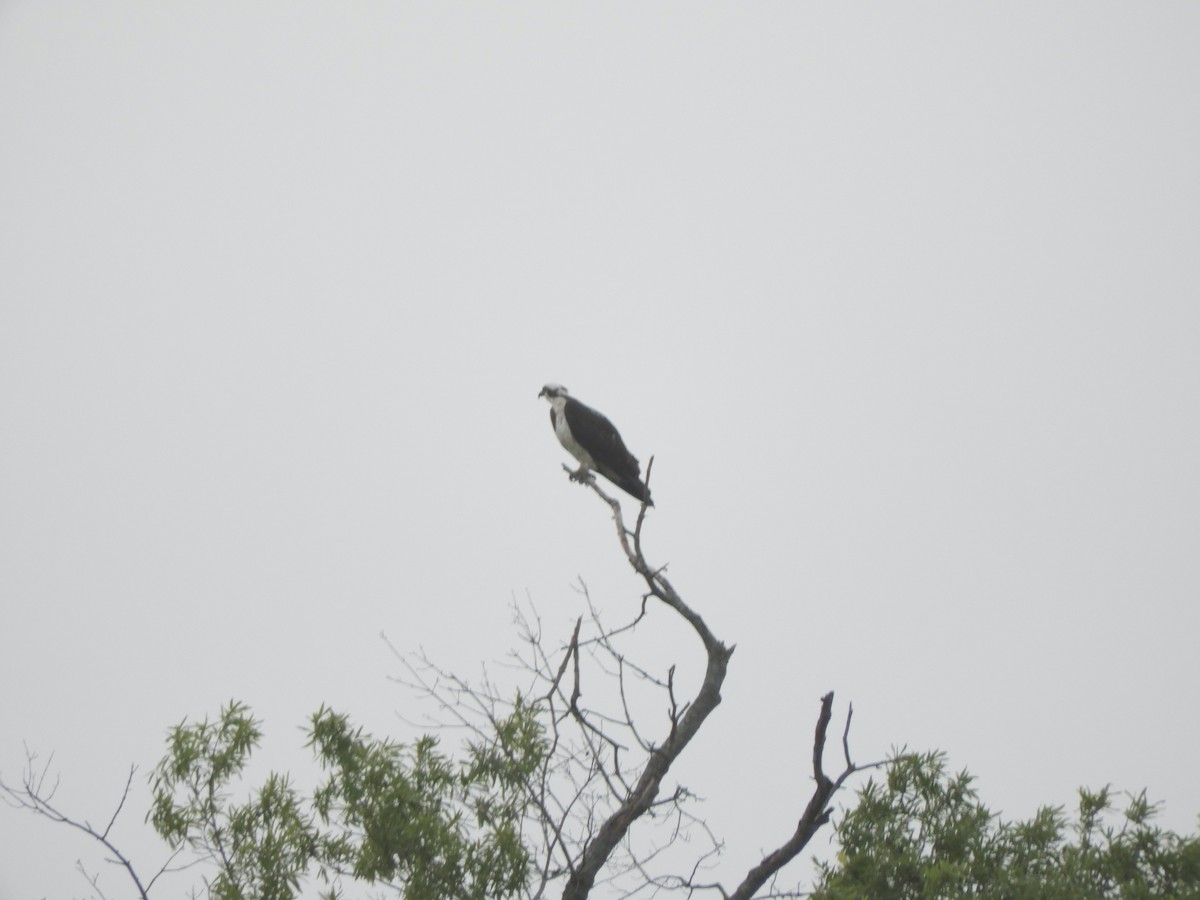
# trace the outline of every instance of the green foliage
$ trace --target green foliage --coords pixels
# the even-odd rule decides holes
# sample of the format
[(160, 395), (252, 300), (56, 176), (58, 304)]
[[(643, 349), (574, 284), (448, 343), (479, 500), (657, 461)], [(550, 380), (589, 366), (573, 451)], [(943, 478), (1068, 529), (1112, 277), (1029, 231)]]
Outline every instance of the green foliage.
[(1083, 900), (1173, 898), (1189, 900), (1200, 897), (1200, 836), (1181, 837), (1152, 824), (1157, 810), (1143, 794), (1132, 796), (1117, 825), (1109, 824), (1115, 809), (1109, 788), (1096, 792), (1080, 791), (1078, 820), (1072, 824), (1060, 807), (1042, 807), (1029, 821), (1006, 823), (981, 804), (969, 773), (949, 774), (942, 753), (901, 756), (890, 762), (883, 782), (872, 779), (860, 790), (858, 804), (835, 825), (841, 848), (836, 864), (820, 864), (815, 900), (931, 900), (966, 897), (994, 900)]
[(186, 844), (221, 863), (219, 874), (209, 887), (216, 900), (238, 900), (252, 897), (264, 900), (288, 900), (297, 893), (299, 881), (314, 853), (315, 832), (300, 800), (284, 776), (270, 774), (263, 786), (244, 803), (234, 803), (229, 796), (229, 782), (242, 772), (262, 733), (246, 706), (235, 702), (223, 709), (217, 723), (180, 724), (170, 730), (167, 755), (152, 774), (153, 800), (149, 819), (161, 836), (173, 845)]
[(153, 801), (149, 819), (161, 836), (175, 846), (184, 845), (216, 863), (219, 872), (208, 888), (216, 900), (292, 900), (307, 874), (332, 884), (328, 896), (335, 897), (340, 876), (396, 885), (406, 900), (505, 898), (517, 894), (526, 884), (530, 857), (520, 838), (530, 779), (535, 776), (548, 749), (534, 711), (518, 698), (510, 717), (494, 721), (494, 733), (467, 746), (466, 759), (457, 763), (439, 750), (437, 739), (427, 735), (409, 746), (370, 737), (343, 716), (323, 707), (312, 717), (307, 740), (327, 777), (306, 804), (283, 776), (274, 773), (242, 804), (231, 799), (231, 783), (240, 776), (262, 733), (245, 705), (231, 702), (214, 723), (178, 724), (169, 733), (167, 754), (152, 775)]

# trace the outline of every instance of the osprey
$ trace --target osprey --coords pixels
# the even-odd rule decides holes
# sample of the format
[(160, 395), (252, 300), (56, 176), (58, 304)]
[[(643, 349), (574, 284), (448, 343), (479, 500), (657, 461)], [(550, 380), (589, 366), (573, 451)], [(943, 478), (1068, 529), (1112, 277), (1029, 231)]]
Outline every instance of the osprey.
[(650, 506), (654, 505), (648, 489), (641, 480), (638, 460), (628, 451), (615, 427), (605, 416), (570, 396), (566, 388), (555, 384), (546, 384), (538, 397), (546, 397), (551, 405), (551, 421), (557, 437), (565, 449), (581, 463), (580, 468), (571, 475), (572, 480), (583, 481), (589, 479), (589, 470), (595, 470), (630, 495)]

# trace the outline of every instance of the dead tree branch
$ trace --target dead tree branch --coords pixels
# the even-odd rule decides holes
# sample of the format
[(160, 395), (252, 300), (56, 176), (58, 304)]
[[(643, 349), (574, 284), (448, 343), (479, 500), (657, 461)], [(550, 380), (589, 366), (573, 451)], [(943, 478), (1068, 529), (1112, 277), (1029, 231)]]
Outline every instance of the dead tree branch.
[[(37, 755), (27, 749), (25, 769), (20, 787), (9, 785), (0, 779), (0, 791), (9, 805), (32, 812), (53, 822), (65, 825), (84, 833), (103, 846), (110, 855), (107, 861), (124, 869), (134, 886), (140, 900), (149, 900), (149, 891), (162, 874), (177, 870), (170, 867), (181, 851), (175, 851), (152, 877), (144, 884), (130, 859), (120, 851), (111, 838), (112, 830), (129, 797), (136, 767), (131, 766), (127, 780), (115, 810), (104, 829), (100, 831), (86, 820), (80, 821), (69, 816), (56, 807), (52, 801), (58, 786), (58, 781), (46, 789), (53, 753), (41, 768), (36, 765)], [(88, 874), (80, 862), (77, 867), (95, 890), (103, 896), (97, 883), (97, 876)]]
[[(668, 671), (667, 688), (670, 704), (670, 730), (660, 746), (653, 748), (634, 789), (589, 841), (563, 892), (563, 900), (582, 900), (587, 897), (602, 866), (636, 820), (652, 808), (665, 775), (719, 703), (729, 661), (734, 648), (719, 641), (700, 615), (684, 601), (664, 574), (665, 567), (654, 568), (646, 561), (642, 548), (642, 533), (648, 505), (641, 504), (632, 533), (626, 528), (619, 503), (592, 481), (589, 485), (611, 508), (620, 545), (630, 564), (647, 585), (648, 593), (676, 612), (690, 625), (704, 646), (707, 662), (703, 683), (693, 700), (680, 712), (675, 695), (674, 665)], [(823, 758), (834, 697), (832, 691), (823, 697), (814, 736), (812, 762), (816, 786), (791, 838), (753, 867), (731, 894), (718, 884), (700, 884), (689, 878), (675, 879), (674, 886), (691, 890), (715, 890), (730, 900), (749, 900), (808, 844), (820, 827), (828, 822), (831, 813), (830, 800), (847, 779), (859, 769), (877, 766), (857, 767), (850, 760), (848, 737), (853, 709), (849, 710), (842, 738), (846, 766), (835, 779), (824, 772)], [(647, 465), (646, 481), (648, 485), (654, 458)]]
[(829, 724), (831, 720), (834, 695), (831, 691), (821, 698), (821, 706), (814, 737), (812, 762), (815, 788), (791, 838), (753, 867), (734, 891), (725, 895), (730, 900), (749, 900), (786, 865), (802, 851), (820, 828), (829, 821), (832, 810), (830, 804), (834, 795), (851, 775), (857, 772), (882, 765), (884, 760), (861, 766), (854, 765), (849, 758), (848, 736), (853, 707), (849, 709), (843, 734), (843, 745), (846, 762), (845, 769), (833, 780), (824, 772), (823, 757)]
[[(563, 900), (582, 900), (588, 896), (600, 872), (617, 846), (626, 836), (632, 824), (650, 809), (670, 768), (721, 701), (721, 689), (734, 647), (727, 647), (715, 637), (701, 617), (687, 605), (660, 569), (651, 568), (642, 554), (641, 535), (647, 508), (644, 503), (640, 508), (631, 541), (623, 519), (620, 504), (592, 481), (589, 487), (611, 507), (620, 544), (630, 564), (646, 583), (649, 594), (670, 607), (688, 622), (701, 640), (707, 655), (706, 671), (700, 689), (659, 746), (652, 748), (643, 770), (634, 787), (619, 806), (603, 823), (587, 845), (563, 892)], [(653, 465), (652, 458), (647, 465), (647, 484)]]

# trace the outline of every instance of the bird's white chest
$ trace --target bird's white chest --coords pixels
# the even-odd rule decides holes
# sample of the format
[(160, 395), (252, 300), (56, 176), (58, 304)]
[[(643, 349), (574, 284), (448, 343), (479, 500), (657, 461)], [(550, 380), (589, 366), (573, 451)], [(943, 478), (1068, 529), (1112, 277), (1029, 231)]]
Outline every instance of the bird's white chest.
[(558, 439), (564, 448), (584, 466), (591, 468), (595, 468), (595, 463), (592, 457), (576, 440), (569, 429), (565, 413), (565, 400), (561, 398), (555, 398), (552, 405), (554, 430)]

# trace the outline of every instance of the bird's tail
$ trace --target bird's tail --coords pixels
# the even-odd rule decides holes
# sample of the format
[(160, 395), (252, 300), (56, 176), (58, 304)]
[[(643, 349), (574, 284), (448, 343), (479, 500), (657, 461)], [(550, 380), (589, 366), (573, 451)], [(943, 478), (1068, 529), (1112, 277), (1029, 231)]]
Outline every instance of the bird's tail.
[(620, 488), (638, 500), (652, 507), (654, 503), (650, 496), (650, 492), (647, 486), (643, 482), (636, 478), (625, 478), (617, 483)]

